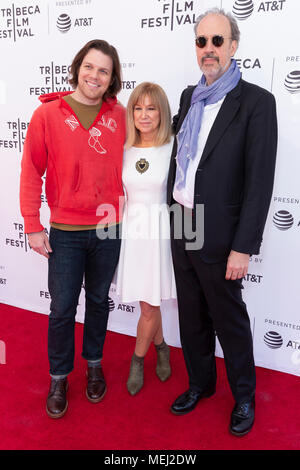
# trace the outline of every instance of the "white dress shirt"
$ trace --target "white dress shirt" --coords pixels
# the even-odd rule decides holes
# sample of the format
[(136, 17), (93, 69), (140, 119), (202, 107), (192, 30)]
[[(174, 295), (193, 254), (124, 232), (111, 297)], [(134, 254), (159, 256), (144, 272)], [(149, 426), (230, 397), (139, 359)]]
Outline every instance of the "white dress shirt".
[(194, 160), (189, 160), (186, 177), (186, 182), (184, 187), (179, 191), (174, 185), (173, 194), (174, 199), (182, 205), (189, 208), (193, 208), (194, 196), (195, 175), (209, 134), (216, 117), (225, 98), (225, 95), (223, 98), (214, 104), (206, 105), (204, 109), (201, 126), (198, 138), (197, 151), (196, 155)]

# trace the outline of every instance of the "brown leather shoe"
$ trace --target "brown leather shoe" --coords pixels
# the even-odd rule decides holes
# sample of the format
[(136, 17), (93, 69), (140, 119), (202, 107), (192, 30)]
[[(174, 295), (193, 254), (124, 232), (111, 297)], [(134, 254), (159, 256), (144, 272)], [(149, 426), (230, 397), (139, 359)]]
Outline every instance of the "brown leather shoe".
[(56, 379), (51, 378), (51, 382), (49, 392), (47, 399), (46, 410), (47, 414), (52, 418), (58, 418), (63, 417), (66, 412), (68, 407), (67, 394), (68, 386), (68, 382), (67, 378), (61, 379), (56, 380)]
[(87, 382), (86, 395), (88, 400), (93, 403), (97, 403), (102, 400), (107, 390), (103, 372), (101, 367), (88, 367), (87, 372)]

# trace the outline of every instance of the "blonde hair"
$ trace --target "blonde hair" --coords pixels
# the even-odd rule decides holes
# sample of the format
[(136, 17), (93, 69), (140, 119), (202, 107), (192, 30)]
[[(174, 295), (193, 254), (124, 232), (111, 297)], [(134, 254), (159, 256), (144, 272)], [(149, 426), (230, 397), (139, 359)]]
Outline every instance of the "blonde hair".
[(140, 142), (140, 131), (135, 127), (134, 120), (134, 107), (138, 102), (142, 102), (145, 97), (148, 96), (151, 102), (160, 112), (160, 122), (155, 142), (155, 146), (160, 146), (169, 142), (171, 137), (171, 113), (168, 99), (163, 89), (159, 85), (149, 82), (143, 82), (136, 87), (131, 94), (127, 106), (127, 111), (126, 115), (127, 119), (127, 138), (125, 147), (128, 148)]

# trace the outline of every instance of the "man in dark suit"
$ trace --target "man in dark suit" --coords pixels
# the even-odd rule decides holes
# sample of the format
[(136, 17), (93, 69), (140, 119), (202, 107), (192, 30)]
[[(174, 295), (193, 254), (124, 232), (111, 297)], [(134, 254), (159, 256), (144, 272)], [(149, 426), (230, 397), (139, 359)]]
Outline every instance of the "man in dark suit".
[(216, 386), (215, 335), (217, 335), (223, 350), (228, 379), (235, 402), (230, 421), (230, 433), (240, 436), (249, 432), (254, 422), (255, 394), (255, 372), (252, 337), (247, 309), (241, 295), (242, 279), (247, 273), (250, 256), (259, 252), (273, 187), (277, 141), (277, 125), (275, 99), (271, 93), (242, 79), (234, 57), (239, 41), (239, 29), (233, 17), (222, 10), (213, 9), (200, 16), (195, 24), (197, 60), (203, 75), (197, 86), (185, 89), (181, 96), (179, 112), (173, 119), (174, 132), (177, 136), (172, 153), (168, 184), (168, 202), (190, 211), (193, 227), (200, 223), (196, 218), (198, 205), (204, 206), (204, 241), (201, 248), (187, 244), (188, 236), (177, 237), (179, 223), (183, 225), (183, 220), (173, 217), (172, 228), (172, 249), (178, 297), (180, 333), (183, 352), (189, 377), (189, 389), (177, 398), (170, 408), (174, 414), (184, 414), (194, 409), (200, 399), (213, 395)]

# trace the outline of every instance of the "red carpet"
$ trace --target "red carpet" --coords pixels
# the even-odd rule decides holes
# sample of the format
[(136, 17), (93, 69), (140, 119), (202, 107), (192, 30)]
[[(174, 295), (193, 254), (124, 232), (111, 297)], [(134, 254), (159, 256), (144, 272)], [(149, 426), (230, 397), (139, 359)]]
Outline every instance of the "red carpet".
[(49, 385), (47, 351), (47, 316), (30, 312), (0, 304), (0, 340), (6, 344), (6, 364), (0, 364), (0, 394), (1, 450), (79, 450), (83, 449), (128, 450), (273, 450), (300, 450), (300, 378), (290, 375), (257, 367), (257, 406), (255, 427), (246, 437), (237, 438), (229, 434), (228, 427), (233, 401), (226, 379), (223, 360), (218, 358), (218, 387), (214, 396), (201, 402), (193, 412), (184, 416), (173, 416), (169, 410), (171, 402), (187, 388), (187, 379), (181, 349), (171, 348), (173, 375), (166, 383), (161, 383), (155, 375), (155, 352), (152, 346), (145, 361), (145, 386), (137, 396), (131, 398), (126, 389), (126, 381), (135, 339), (124, 335), (108, 332), (104, 353), (103, 368), (109, 389), (102, 403), (90, 404), (85, 397), (85, 362), (80, 355), (81, 351), (82, 325), (76, 324), (76, 351), (75, 368), (69, 378), (69, 407), (64, 419), (52, 420), (45, 413), (45, 402)]

